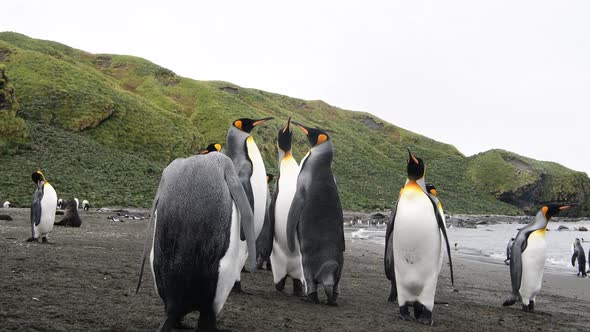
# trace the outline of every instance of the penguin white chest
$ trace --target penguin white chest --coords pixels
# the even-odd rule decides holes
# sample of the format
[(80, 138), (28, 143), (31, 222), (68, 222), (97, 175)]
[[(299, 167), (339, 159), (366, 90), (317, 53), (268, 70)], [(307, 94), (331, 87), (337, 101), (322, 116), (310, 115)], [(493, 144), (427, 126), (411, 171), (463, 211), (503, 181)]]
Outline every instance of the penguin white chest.
[(527, 247), (522, 253), (521, 259), (522, 261), (522, 269), (521, 286), (519, 291), (523, 303), (528, 305), (530, 300), (534, 300), (536, 296), (541, 290), (544, 268), (546, 247), (545, 234), (545, 230), (539, 230), (530, 234), (527, 240)]
[(434, 208), (428, 196), (416, 184), (416, 188), (406, 186), (398, 202), (393, 233), (394, 263), (399, 304), (418, 301), (431, 310), (434, 303), (434, 295), (440, 270), (441, 250), (441, 235), (438, 226)]
[(55, 215), (57, 204), (57, 195), (55, 190), (49, 183), (45, 183), (43, 190), (43, 196), (41, 200), (41, 213), (40, 222), (38, 226), (36, 226), (36, 235), (40, 237), (46, 236), (50, 231), (51, 233), (54, 223), (55, 219)]
[(256, 239), (261, 231), (264, 221), (266, 211), (267, 191), (268, 193), (266, 178), (266, 172), (263, 160), (260, 152), (252, 136), (249, 136), (246, 141), (248, 155), (252, 163), (252, 174), (250, 180), (254, 201), (254, 208), (253, 212), (254, 216), (255, 231)]

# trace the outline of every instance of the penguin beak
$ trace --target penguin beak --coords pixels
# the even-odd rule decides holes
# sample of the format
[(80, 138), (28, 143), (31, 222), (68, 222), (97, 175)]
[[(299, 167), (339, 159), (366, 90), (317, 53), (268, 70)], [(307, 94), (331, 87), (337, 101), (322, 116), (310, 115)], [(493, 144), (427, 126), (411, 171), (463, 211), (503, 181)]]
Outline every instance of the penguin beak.
[(267, 121), (270, 120), (275, 119), (272, 117), (266, 117), (268, 118), (264, 118), (254, 121), (252, 125), (254, 127)]
[(283, 130), (283, 133), (287, 132), (289, 129), (291, 121), (291, 119), (293, 118), (289, 117), (286, 125)]
[(407, 161), (409, 162), (409, 160), (412, 160), (414, 163), (418, 165), (419, 163), (419, 162), (416, 158), (412, 153), (409, 148), (407, 148), (409, 155), (410, 159)]
[(308, 128), (299, 123), (295, 121), (292, 121), (292, 123), (296, 125), (307, 135), (309, 135), (309, 131)]
[(571, 204), (573, 205), (564, 205), (559, 207), (559, 209), (560, 211), (568, 209), (572, 207), (577, 206), (575, 205)]

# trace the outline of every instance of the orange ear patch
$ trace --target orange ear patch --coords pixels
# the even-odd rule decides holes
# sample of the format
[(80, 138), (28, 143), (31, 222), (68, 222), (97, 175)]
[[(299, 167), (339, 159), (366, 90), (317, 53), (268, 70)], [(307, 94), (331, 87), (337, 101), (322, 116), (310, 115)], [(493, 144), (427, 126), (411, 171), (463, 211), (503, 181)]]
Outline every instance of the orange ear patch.
[(222, 147), (221, 144), (216, 144), (214, 145), (216, 149), (218, 152), (221, 151)]
[(543, 206), (541, 210), (542, 210), (543, 214), (546, 215), (548, 211), (548, 207), (547, 206)]
[(241, 120), (237, 120), (234, 122), (234, 126), (239, 129), (242, 129), (242, 125), (243, 125)]
[(318, 134), (317, 144), (315, 145), (318, 145), (324, 142), (328, 139), (328, 136), (324, 134), (320, 134), (319, 136)]

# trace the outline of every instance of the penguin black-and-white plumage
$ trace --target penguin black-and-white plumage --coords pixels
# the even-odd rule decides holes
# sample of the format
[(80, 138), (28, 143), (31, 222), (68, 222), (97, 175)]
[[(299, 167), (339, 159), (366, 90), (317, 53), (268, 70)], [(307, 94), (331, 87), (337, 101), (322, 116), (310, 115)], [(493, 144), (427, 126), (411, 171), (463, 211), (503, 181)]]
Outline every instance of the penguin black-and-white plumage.
[[(260, 152), (251, 133), (253, 128), (273, 118), (269, 117), (256, 120), (255, 119), (243, 118), (233, 121), (228, 130), (227, 137), (227, 142), (225, 153), (232, 161), (241, 183), (243, 187), (254, 214), (255, 235), (258, 237), (263, 227), (267, 206), (267, 199), (268, 189), (265, 166)], [(246, 247), (245, 242), (241, 242), (241, 246), (243, 254), (241, 260), (243, 265), (246, 259)], [(239, 275), (236, 281), (235, 291), (241, 291), (241, 275)]]
[[(261, 231), (256, 240), (256, 244), (257, 260), (256, 258), (257, 269), (263, 269), (264, 262), (266, 264), (266, 270), (271, 271), (271, 267), (270, 256), (272, 251), (273, 239), (273, 227), (270, 216), (270, 211), (272, 200), (272, 196), (269, 189), (267, 196), (267, 211), (265, 215), (264, 223)], [(273, 174), (267, 173), (267, 185), (273, 180), (274, 176)]]
[(343, 214), (337, 186), (331, 167), (333, 158), (334, 149), (332, 141), (326, 131), (308, 127), (293, 121), (307, 136), (311, 149), (301, 161), (296, 192), (290, 207), (287, 224), (287, 237), (289, 250), (294, 253), (298, 239), (302, 258), (306, 292), (309, 300), (319, 304), (317, 285), (323, 284), (329, 305), (336, 305), (338, 296), (340, 292), (339, 286), (343, 265), (343, 255), (345, 248), (343, 225)]
[(586, 269), (586, 258), (584, 250), (581, 244), (580, 239), (576, 238), (573, 245), (573, 253), (571, 261), (573, 267), (574, 265), (574, 268), (577, 261), (578, 265), (578, 271), (577, 275), (583, 277), (587, 276)]
[(176, 159), (164, 169), (155, 198), (145, 245), (141, 271), (137, 291), (140, 286), (144, 265), (148, 252), (158, 294), (165, 304), (166, 317), (160, 325), (160, 330), (168, 331), (177, 326), (186, 314), (196, 310), (200, 311), (199, 330), (216, 330), (216, 317), (220, 312), (242, 268), (238, 263), (239, 256), (240, 229), (242, 229), (248, 246), (248, 263), (245, 267), (252, 272), (255, 268), (255, 242), (253, 216), (251, 208), (231, 160), (223, 154), (216, 152), (211, 152), (184, 159)]
[(274, 233), (274, 237), (271, 256), (271, 263), (273, 267), (273, 280), (276, 290), (280, 292), (284, 290), (286, 280), (289, 276), (293, 281), (293, 294), (297, 296), (305, 296), (305, 280), (298, 237), (295, 233), (295, 247), (292, 252), (289, 248), (287, 237), (287, 232), (288, 220), (290, 208), (297, 191), (298, 177), (300, 168), (291, 151), (292, 132), (290, 126), (291, 118), (289, 118), (285, 127), (279, 130), (277, 147), (278, 149), (278, 164), (279, 174), (271, 207), (270, 212)]
[(84, 211), (88, 211), (90, 207), (89, 201), (87, 200), (83, 200), (82, 203), (82, 207)]
[(534, 221), (519, 230), (512, 246), (510, 264), (510, 274), (512, 287), (512, 291), (509, 298), (502, 304), (506, 306), (512, 305), (520, 300), (524, 311), (533, 311), (536, 297), (541, 290), (545, 261), (545, 250), (546, 248), (545, 235), (548, 223), (551, 218), (562, 210), (569, 208), (572, 205), (563, 205), (551, 204), (542, 207), (536, 215)]
[(36, 242), (40, 237), (43, 242), (47, 242), (47, 235), (52, 231), (55, 219), (55, 214), (57, 206), (57, 195), (55, 190), (45, 178), (41, 171), (37, 171), (32, 174), (32, 179), (36, 186), (35, 192), (33, 193), (32, 200), (30, 217), (31, 221), (31, 237), (27, 241), (32, 242), (30, 241)]
[(64, 207), (64, 200), (60, 198), (59, 200), (58, 198), (57, 204), (57, 208), (59, 209), (63, 209)]
[(444, 237), (451, 273), (451, 280), (454, 285), (454, 280), (450, 247), (447, 236), (442, 207), (437, 206), (439, 201), (434, 199), (436, 196), (428, 193), (424, 182), (425, 168), (423, 161), (412, 154), (408, 148), (409, 156), (407, 167), (408, 178), (400, 193), (400, 197), (391, 212), (386, 233), (386, 244), (384, 261), (386, 277), (391, 281), (390, 301), (396, 297), (400, 308), (400, 319), (411, 320), (409, 308), (413, 304), (415, 320), (423, 324), (432, 324), (432, 313), (437, 281), (442, 265), (442, 261), (444, 253), (442, 240)]
[(10, 202), (9, 201), (5, 201), (3, 204), (3, 208), (10, 208), (11, 206)]
[(510, 265), (511, 252), (513, 243), (514, 243), (515, 238), (511, 238), (508, 243), (506, 249), (506, 255), (505, 264)]

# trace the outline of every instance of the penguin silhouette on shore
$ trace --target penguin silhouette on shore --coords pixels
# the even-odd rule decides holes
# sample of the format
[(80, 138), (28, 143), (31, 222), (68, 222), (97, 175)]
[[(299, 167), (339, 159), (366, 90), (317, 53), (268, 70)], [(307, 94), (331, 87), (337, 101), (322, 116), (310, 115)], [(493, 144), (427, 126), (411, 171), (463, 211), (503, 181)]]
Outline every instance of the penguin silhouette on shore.
[(571, 207), (573, 205), (566, 205), (550, 204), (542, 207), (536, 215), (534, 221), (519, 230), (511, 249), (510, 270), (512, 289), (510, 296), (503, 304), (505, 306), (510, 306), (521, 300), (523, 311), (528, 312), (534, 311), (535, 300), (537, 295), (541, 289), (546, 256), (546, 246), (545, 235), (548, 223), (551, 218), (560, 212)]
[(575, 267), (575, 264), (577, 260), (578, 266), (578, 271), (577, 275), (582, 277), (586, 277), (587, 276), (586, 269), (586, 258), (584, 250), (581, 244), (580, 239), (576, 238), (573, 245), (573, 253), (571, 261), (573, 267)]
[(334, 147), (331, 139), (326, 131), (320, 129), (308, 127), (293, 121), (292, 123), (300, 128), (306, 135), (311, 146), (310, 150), (300, 163), (300, 170), (297, 180), (297, 189), (290, 208), (287, 223), (287, 235), (288, 247), (291, 252), (297, 251), (297, 241), (301, 252), (306, 292), (309, 301), (319, 304), (318, 285), (323, 285), (328, 305), (337, 305), (337, 301), (340, 291), (339, 286), (344, 260), (343, 255), (345, 248), (343, 225), (343, 214), (337, 186), (331, 167), (333, 159)]
[(36, 187), (34, 194), (33, 192), (30, 216), (31, 222), (31, 236), (26, 242), (37, 242), (40, 237), (43, 243), (48, 242), (47, 235), (52, 231), (55, 219), (55, 214), (57, 206), (57, 195), (55, 190), (45, 178), (42, 172), (39, 170), (32, 173), (32, 179)]
[(255, 268), (255, 236), (252, 210), (232, 162), (216, 148), (215, 151), (204, 151), (198, 155), (183, 159), (176, 159), (165, 168), (155, 197), (150, 220), (147, 229), (141, 270), (136, 292), (139, 291), (143, 274), (143, 269), (148, 253), (158, 295), (164, 302), (166, 315), (160, 324), (159, 331), (168, 331), (182, 326), (182, 320), (185, 315), (193, 311), (199, 311), (198, 330), (216, 331), (217, 318), (242, 268), (241, 262), (240, 233), (242, 232), (248, 247), (248, 263), (245, 267), (252, 272)]
[(386, 243), (384, 263), (386, 276), (391, 282), (390, 301), (396, 296), (400, 310), (400, 318), (404, 320), (412, 320), (409, 309), (413, 305), (415, 318), (420, 324), (433, 325), (432, 314), (437, 283), (444, 253), (442, 240), (444, 237), (451, 273), (451, 281), (454, 285), (453, 269), (449, 243), (447, 237), (442, 204), (439, 209), (437, 197), (428, 192), (425, 183), (425, 165), (421, 158), (415, 157), (408, 148), (409, 158), (407, 164), (407, 171), (408, 177), (397, 202), (391, 212), (386, 234)]

